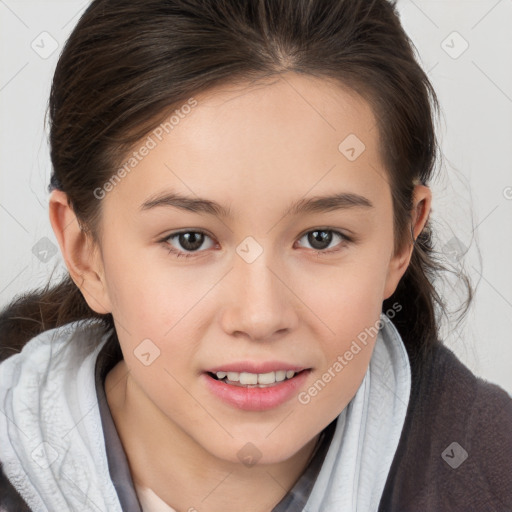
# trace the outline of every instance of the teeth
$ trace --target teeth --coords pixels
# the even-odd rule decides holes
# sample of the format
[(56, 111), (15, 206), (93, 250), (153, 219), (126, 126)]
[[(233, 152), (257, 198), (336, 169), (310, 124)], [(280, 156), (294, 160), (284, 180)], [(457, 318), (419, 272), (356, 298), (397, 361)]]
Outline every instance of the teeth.
[(280, 382), (285, 380), (286, 376), (286, 371), (282, 370), (275, 372), (275, 378), (276, 382)]
[(234, 381), (239, 381), (240, 374), (236, 372), (227, 372), (227, 380)]
[[(257, 377), (258, 384), (272, 384), (276, 382), (275, 373), (274, 371), (271, 372), (263, 374), (258, 374)], [(242, 378), (243, 373), (241, 376), (240, 382), (243, 383)]]
[(280, 371), (274, 371), (262, 374), (256, 374), (245, 372), (237, 373), (239, 372), (216, 372), (216, 375), (219, 380), (227, 377), (227, 380), (233, 382), (238, 382), (242, 385), (271, 384), (284, 381), (286, 379), (291, 379), (297, 373), (293, 371), (278, 370)]
[(240, 384), (245, 385), (253, 385), (258, 383), (258, 375), (245, 372), (243, 372), (239, 374), (239, 380)]

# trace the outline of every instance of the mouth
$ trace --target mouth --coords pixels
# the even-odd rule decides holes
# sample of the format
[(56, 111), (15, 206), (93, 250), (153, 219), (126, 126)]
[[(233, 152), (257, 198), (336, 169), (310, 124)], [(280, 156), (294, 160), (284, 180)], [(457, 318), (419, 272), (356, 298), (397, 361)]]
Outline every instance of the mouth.
[(224, 403), (239, 410), (247, 411), (260, 412), (277, 408), (291, 401), (306, 385), (311, 369), (302, 369), (298, 368), (295, 370), (280, 370), (263, 374), (256, 374), (218, 371), (214, 372), (208, 371), (202, 374), (204, 384), (211, 394)]
[(305, 372), (309, 372), (310, 368), (298, 371), (288, 370), (281, 370), (257, 374), (246, 372), (227, 372), (223, 371), (215, 372), (205, 372), (213, 379), (232, 386), (247, 388), (261, 388), (274, 387), (279, 384), (293, 379)]

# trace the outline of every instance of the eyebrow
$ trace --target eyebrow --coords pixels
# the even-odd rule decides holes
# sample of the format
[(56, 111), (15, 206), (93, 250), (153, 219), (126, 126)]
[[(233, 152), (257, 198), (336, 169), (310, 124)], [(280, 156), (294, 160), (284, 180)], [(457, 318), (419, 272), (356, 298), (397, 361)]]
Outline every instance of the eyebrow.
[[(230, 208), (224, 206), (214, 201), (197, 197), (192, 197), (171, 191), (152, 196), (145, 201), (140, 207), (140, 211), (145, 211), (159, 207), (172, 207), (200, 214), (205, 214), (225, 218), (233, 218), (233, 214)], [(365, 197), (358, 194), (346, 192), (333, 194), (324, 196), (317, 196), (310, 198), (300, 200), (294, 203), (284, 212), (283, 216), (296, 215), (307, 213), (328, 212), (342, 209), (361, 208), (374, 208), (372, 202)]]

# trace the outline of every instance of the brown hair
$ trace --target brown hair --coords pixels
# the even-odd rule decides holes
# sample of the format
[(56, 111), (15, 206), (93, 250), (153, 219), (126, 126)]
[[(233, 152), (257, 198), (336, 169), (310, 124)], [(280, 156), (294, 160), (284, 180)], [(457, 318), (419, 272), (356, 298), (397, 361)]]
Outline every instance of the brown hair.
[[(333, 80), (356, 91), (371, 105), (378, 122), (382, 153), (393, 197), (396, 249), (400, 248), (411, 236), (410, 228), (413, 186), (417, 181), (428, 185), (438, 156), (434, 125), (438, 104), (432, 85), (415, 59), (414, 46), (402, 28), (395, 5), (384, 0), (118, 0), (95, 0), (86, 10), (65, 45), (55, 71), (49, 105), (51, 158), (53, 166), (52, 187), (60, 188), (66, 193), (81, 225), (97, 242), (101, 205), (92, 192), (109, 180), (131, 147), (154, 128), (174, 109), (185, 103), (193, 95), (219, 85), (236, 82), (247, 83), (289, 71)], [(425, 358), (433, 345), (438, 342), (438, 314), (445, 306), (433, 287), (433, 278), (445, 269), (434, 256), (429, 222), (416, 241), (411, 262), (396, 291), (383, 305), (383, 312), (397, 302), (402, 307), (393, 320), (403, 339), (412, 361)], [(112, 315), (98, 315), (88, 307), (78, 287), (68, 276), (59, 284), (17, 297), (0, 315), (0, 331), (2, 338), (0, 360), (17, 351), (32, 337), (43, 331), (78, 319), (97, 318), (108, 330), (114, 327)], [(111, 365), (122, 357), (114, 328), (110, 339)], [(469, 288), (468, 306), (473, 294), (467, 278), (462, 275)]]

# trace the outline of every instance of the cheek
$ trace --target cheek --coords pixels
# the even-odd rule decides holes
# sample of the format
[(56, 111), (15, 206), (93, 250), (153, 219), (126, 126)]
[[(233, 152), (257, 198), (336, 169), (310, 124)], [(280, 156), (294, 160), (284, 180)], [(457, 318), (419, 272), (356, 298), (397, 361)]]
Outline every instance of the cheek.
[[(183, 277), (178, 273), (171, 275), (165, 275), (165, 268), (154, 262), (145, 261), (141, 249), (132, 247), (128, 244), (121, 245), (121, 240), (113, 240), (104, 252), (104, 261), (106, 285), (108, 294), (112, 304), (113, 313), (122, 323), (140, 325), (147, 321), (149, 326), (159, 318), (164, 319), (163, 312), (168, 316), (176, 316), (180, 310), (178, 297), (184, 298), (184, 292), (189, 289), (183, 282)], [(170, 310), (174, 306), (177, 311)]]
[(386, 276), (387, 268), (385, 262), (375, 256), (370, 248), (366, 251), (354, 252), (353, 256), (341, 261), (336, 265), (331, 265), (305, 272), (306, 277), (297, 282), (297, 293), (332, 330), (343, 332), (349, 331), (365, 325), (379, 315), (382, 305), (382, 292)]
[(328, 390), (318, 394), (318, 405), (324, 401), (326, 407), (331, 406), (337, 411), (353, 397), (365, 375), (371, 357), (378, 328), (378, 322), (382, 308), (382, 291), (386, 273), (386, 264), (370, 250), (359, 253), (357, 257), (336, 268), (332, 267), (328, 270), (328, 276), (316, 276), (317, 286), (313, 287), (311, 282), (306, 283), (303, 293), (309, 288), (307, 303), (317, 315), (320, 321), (314, 322), (323, 330), (316, 333), (323, 346), (323, 361), (316, 378), (320, 378), (319, 386), (325, 385)]
[[(198, 326), (197, 315), (204, 315), (204, 307), (201, 299), (211, 287), (209, 280), (205, 282), (194, 280), (192, 272), (165, 272), (165, 267), (132, 265), (133, 260), (126, 258), (118, 258), (115, 263), (106, 267), (108, 289), (111, 299), (113, 316), (126, 363), (143, 380), (148, 376), (154, 379), (155, 372), (161, 372), (163, 380), (168, 380), (169, 374), (163, 373), (163, 368), (181, 371), (181, 368), (176, 369), (176, 353), (180, 354), (180, 361), (186, 361), (196, 348)], [(151, 362), (150, 373), (144, 367), (145, 362)]]

